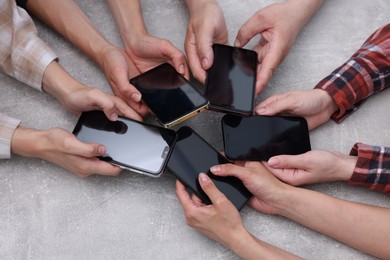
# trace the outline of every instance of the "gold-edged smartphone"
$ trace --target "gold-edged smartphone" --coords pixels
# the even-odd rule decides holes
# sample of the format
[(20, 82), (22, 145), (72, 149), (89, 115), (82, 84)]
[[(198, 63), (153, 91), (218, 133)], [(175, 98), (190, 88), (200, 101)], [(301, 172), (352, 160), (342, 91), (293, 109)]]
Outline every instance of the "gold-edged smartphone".
[(176, 71), (174, 67), (167, 63), (164, 63), (156, 67), (131, 79), (130, 78), (130, 83), (136, 87), (140, 92), (142, 96), (142, 100), (160, 124), (167, 128), (171, 127), (209, 108), (209, 101), (186, 79)]

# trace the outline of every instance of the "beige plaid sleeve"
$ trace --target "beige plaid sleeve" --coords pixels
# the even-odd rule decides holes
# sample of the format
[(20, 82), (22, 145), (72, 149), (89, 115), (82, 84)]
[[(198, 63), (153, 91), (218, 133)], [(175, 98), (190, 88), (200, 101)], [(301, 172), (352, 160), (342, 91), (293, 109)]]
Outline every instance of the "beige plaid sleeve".
[(21, 121), (17, 119), (12, 118), (4, 114), (0, 113), (0, 159), (4, 159), (12, 157), (11, 156), (11, 144), (12, 136), (16, 128), (17, 128)]
[(17, 7), (14, 0), (0, 0), (0, 69), (5, 73), (28, 85), (40, 90), (42, 90), (42, 81), (45, 70), (51, 61), (57, 58), (49, 46), (38, 37), (36, 28), (31, 18), (24, 9)]

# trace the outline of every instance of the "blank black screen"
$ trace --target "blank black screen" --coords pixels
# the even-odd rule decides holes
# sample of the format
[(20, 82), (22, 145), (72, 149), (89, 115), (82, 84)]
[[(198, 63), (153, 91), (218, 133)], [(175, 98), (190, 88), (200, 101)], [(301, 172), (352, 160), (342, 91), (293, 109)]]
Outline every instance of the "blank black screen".
[(214, 61), (212, 67), (209, 69), (206, 84), (206, 97), (209, 101), (211, 107), (228, 112), (231, 112), (243, 114), (252, 114), (256, 76), (257, 60), (257, 53), (251, 50), (250, 50), (217, 44), (213, 44), (214, 56)]
[(140, 91), (143, 100), (149, 108), (156, 116), (159, 120), (165, 124), (174, 121), (179, 118), (206, 105), (208, 102), (197, 90), (168, 63), (165, 63), (130, 80), (130, 82)]
[(290, 154), (292, 155), (304, 153), (311, 149), (309, 136), (306, 119), (300, 117), (260, 116), (243, 117), (232, 115), (225, 115), (222, 119), (222, 124), (224, 143), (226, 156), (230, 159), (235, 160), (256, 160), (260, 161), (267, 160), (273, 156), (281, 154)]

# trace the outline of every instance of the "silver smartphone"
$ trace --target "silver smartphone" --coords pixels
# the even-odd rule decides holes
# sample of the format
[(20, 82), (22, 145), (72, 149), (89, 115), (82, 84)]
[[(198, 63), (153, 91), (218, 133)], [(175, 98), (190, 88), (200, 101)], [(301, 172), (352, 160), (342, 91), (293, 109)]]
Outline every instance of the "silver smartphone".
[(154, 177), (159, 177), (163, 172), (173, 149), (176, 139), (176, 132), (172, 130), (136, 121), (123, 117), (119, 117), (117, 121), (110, 121), (102, 111), (91, 111), (82, 113), (72, 133), (81, 141), (89, 143), (96, 143), (103, 144), (106, 148), (106, 154), (98, 158), (102, 160), (118, 166), (124, 169)]

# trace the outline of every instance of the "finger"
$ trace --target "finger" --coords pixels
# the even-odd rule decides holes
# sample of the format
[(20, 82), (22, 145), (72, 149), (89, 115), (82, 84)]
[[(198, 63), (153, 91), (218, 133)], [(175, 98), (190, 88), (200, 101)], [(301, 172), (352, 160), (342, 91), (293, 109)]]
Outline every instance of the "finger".
[(193, 193), (191, 196), (191, 198), (195, 205), (199, 206), (203, 206), (206, 205), (197, 195)]
[(264, 88), (271, 78), (278, 65), (280, 64), (284, 57), (284, 49), (283, 42), (282, 44), (276, 35), (274, 39), (263, 47), (260, 55), (261, 59), (261, 64), (258, 68), (257, 80), (256, 85), (256, 95), (258, 95)]
[(112, 164), (97, 159), (91, 166), (90, 171), (91, 173), (99, 175), (110, 176), (117, 176), (122, 170), (120, 167), (112, 165)]
[(303, 170), (307, 169), (309, 163), (310, 163), (304, 153), (299, 155), (280, 155), (272, 157), (268, 160), (268, 164), (271, 168), (280, 169), (303, 169)]
[(275, 115), (284, 112), (291, 111), (293, 108), (293, 102), (294, 100), (286, 94), (278, 94), (272, 96), (266, 100), (258, 104), (255, 108), (255, 113), (259, 115)]
[(68, 162), (69, 160), (73, 166), (74, 167), (70, 167), (70, 170), (74, 172), (78, 176), (83, 178), (94, 174), (110, 176), (116, 176), (121, 172), (121, 168), (118, 167), (111, 164), (107, 162), (102, 161), (95, 157), (93, 158), (89, 158), (78, 156), (73, 155), (69, 157), (65, 157), (63, 158), (67, 158)]
[(222, 203), (222, 202), (227, 200), (226, 196), (218, 190), (213, 181), (204, 173), (200, 173), (198, 178), (200, 185), (202, 189), (207, 195), (212, 203), (216, 207)]
[(104, 155), (106, 153), (106, 149), (104, 145), (100, 144), (90, 143), (85, 143), (78, 140), (75, 136), (71, 135), (63, 139), (62, 152), (67, 154), (80, 156), (85, 157), (95, 157)]
[(211, 66), (213, 64), (214, 56), (213, 49), (212, 49), (214, 34), (213, 27), (207, 27), (203, 29), (205, 30), (199, 30), (195, 33), (196, 43), (197, 54), (198, 54), (201, 65), (204, 70), (208, 70)]
[(184, 211), (191, 206), (193, 202), (192, 201), (190, 197), (190, 196), (186, 190), (185, 186), (179, 181), (177, 179), (176, 184), (176, 194), (182, 207), (183, 207)]
[(188, 79), (189, 79), (189, 71), (186, 62), (184, 54), (179, 50), (170, 42), (167, 40), (162, 40), (160, 46), (162, 54), (165, 57), (169, 57), (170, 60), (172, 64), (178, 72)]
[(196, 41), (195, 36), (190, 28), (187, 31), (186, 39), (185, 44), (185, 48), (188, 58), (189, 65), (191, 69), (193, 76), (203, 84), (204, 83), (205, 83), (206, 76), (206, 72), (202, 67), (201, 62), (198, 55), (196, 45)]
[(124, 100), (126, 102), (132, 101), (138, 103), (141, 101), (141, 95), (139, 91), (133, 86), (129, 83), (129, 73), (126, 71), (121, 69), (117, 69), (115, 72), (110, 75), (109, 76), (109, 81), (112, 88), (114, 92), (117, 96), (121, 96)]
[(117, 120), (118, 115), (124, 115), (130, 118), (141, 121), (142, 117), (139, 115), (122, 100), (119, 98), (105, 93), (97, 89), (94, 89), (89, 92), (87, 97), (92, 103), (106, 114), (107, 118), (113, 121)]
[(131, 108), (121, 99), (115, 97), (116, 105), (119, 115), (125, 116), (125, 117), (133, 119), (139, 121), (143, 121), (143, 118)]
[(223, 164), (212, 166), (210, 169), (210, 171), (214, 174), (218, 176), (232, 176), (240, 178), (241, 176), (241, 179), (244, 174), (242, 173), (247, 171), (244, 167), (237, 165), (229, 163), (225, 164)]
[(265, 16), (263, 16), (261, 11), (259, 11), (256, 13), (248, 20), (241, 26), (237, 34), (236, 38), (234, 42), (234, 46), (239, 47), (245, 46), (254, 36), (268, 29), (269, 28), (268, 21), (266, 21)]

